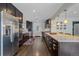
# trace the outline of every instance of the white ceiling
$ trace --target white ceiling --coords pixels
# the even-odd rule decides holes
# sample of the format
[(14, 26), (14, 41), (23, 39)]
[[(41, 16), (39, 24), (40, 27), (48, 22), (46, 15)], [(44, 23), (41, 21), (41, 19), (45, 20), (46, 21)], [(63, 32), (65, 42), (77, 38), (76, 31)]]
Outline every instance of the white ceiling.
[(37, 22), (42, 22), (48, 19), (48, 18), (52, 18), (52, 19), (62, 12), (63, 10), (68, 8), (73, 5), (75, 4), (69, 3), (13, 3), (23, 14), (24, 18), (23, 16), (24, 20), (27, 20)]
[[(66, 17), (69, 17), (75, 19), (79, 19), (79, 3), (76, 3), (74, 4), (68, 8), (66, 8), (67, 12), (66, 10)], [(63, 11), (58, 15), (60, 16), (55, 18), (55, 19), (59, 19), (60, 18), (65, 17), (65, 11)]]
[[(15, 6), (22, 12), (23, 12), (24, 18), (25, 20), (36, 21), (43, 21), (49, 18), (53, 18), (52, 17), (62, 5), (62, 3), (14, 3)], [(33, 11), (34, 9), (34, 13)]]
[(72, 7), (68, 9), (68, 13), (67, 11), (68, 16), (74, 17), (79, 19), (79, 3), (76, 3), (76, 4), (72, 6)]

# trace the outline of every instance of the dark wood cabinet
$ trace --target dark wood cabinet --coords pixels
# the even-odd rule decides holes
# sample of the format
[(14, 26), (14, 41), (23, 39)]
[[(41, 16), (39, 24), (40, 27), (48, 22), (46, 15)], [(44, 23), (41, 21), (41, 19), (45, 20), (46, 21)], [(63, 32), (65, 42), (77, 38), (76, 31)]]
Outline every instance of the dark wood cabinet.
[(0, 3), (0, 11), (4, 10), (5, 8), (6, 12), (10, 12), (11, 15), (18, 17), (22, 17), (23, 19), (23, 15), (22, 12), (17, 9), (13, 4), (9, 3)]
[(23, 43), (27, 41), (29, 38), (29, 33), (26, 33), (22, 35), (22, 40), (19, 41), (20, 45), (19, 43), (19, 47), (23, 45)]
[(22, 26), (23, 20), (23, 16), (22, 12), (20, 12), (17, 8), (15, 11), (16, 15), (14, 16), (19, 17), (20, 17), (19, 22), (19, 39), (21, 40), (23, 39), (21, 39), (23, 34), (22, 33), (22, 28), (23, 30)]
[(43, 32), (42, 35), (42, 39), (44, 40), (49, 51), (52, 56), (58, 56), (58, 41), (57, 41), (53, 38), (47, 35)]
[(6, 12), (7, 12), (14, 16), (16, 15), (15, 11), (16, 9), (17, 8), (10, 3), (7, 3), (6, 6)]
[(0, 11), (1, 11), (6, 8), (6, 4), (4, 3), (0, 3)]

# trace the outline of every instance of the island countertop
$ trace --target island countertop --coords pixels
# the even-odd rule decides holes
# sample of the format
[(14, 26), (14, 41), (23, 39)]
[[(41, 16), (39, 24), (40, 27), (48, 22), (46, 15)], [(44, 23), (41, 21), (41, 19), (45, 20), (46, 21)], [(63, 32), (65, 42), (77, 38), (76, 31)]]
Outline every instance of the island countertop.
[(53, 38), (59, 42), (79, 42), (79, 36), (75, 36), (66, 34), (62, 34), (58, 33), (57, 34), (45, 33), (47, 35)]

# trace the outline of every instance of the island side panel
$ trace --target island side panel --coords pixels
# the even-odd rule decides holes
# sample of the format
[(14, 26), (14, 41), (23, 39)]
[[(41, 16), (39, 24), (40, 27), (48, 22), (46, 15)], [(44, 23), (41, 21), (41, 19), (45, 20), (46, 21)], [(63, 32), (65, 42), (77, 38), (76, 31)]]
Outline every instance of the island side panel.
[(59, 44), (58, 55), (61, 56), (79, 56), (79, 42), (60, 42)]

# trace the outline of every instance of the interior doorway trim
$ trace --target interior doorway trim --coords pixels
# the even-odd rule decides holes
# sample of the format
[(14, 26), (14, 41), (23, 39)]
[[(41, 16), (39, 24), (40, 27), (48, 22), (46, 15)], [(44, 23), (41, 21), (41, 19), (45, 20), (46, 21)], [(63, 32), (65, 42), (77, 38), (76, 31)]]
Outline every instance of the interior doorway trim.
[(79, 24), (79, 21), (73, 21), (72, 25), (73, 23), (72, 28), (73, 26), (72, 31), (73, 36), (74, 34), (74, 26), (75, 24)]

